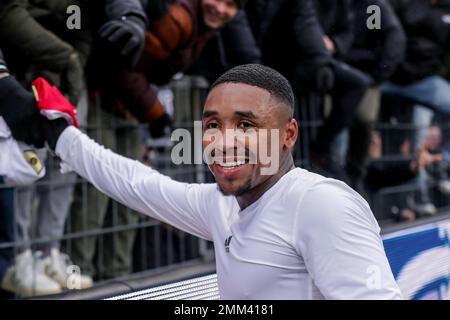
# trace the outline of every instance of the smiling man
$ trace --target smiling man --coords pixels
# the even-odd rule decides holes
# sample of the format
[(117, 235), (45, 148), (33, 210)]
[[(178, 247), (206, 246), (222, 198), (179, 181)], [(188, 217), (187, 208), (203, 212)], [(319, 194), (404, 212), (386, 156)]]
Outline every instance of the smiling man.
[[(75, 127), (69, 127), (60, 119), (53, 123), (62, 132), (56, 142), (56, 152), (64, 162), (106, 194), (134, 209), (197, 236), (214, 242), (220, 297), (224, 299), (401, 299), (401, 294), (390, 269), (379, 234), (379, 228), (367, 203), (355, 192), (342, 182), (326, 178), (295, 167), (291, 153), (298, 134), (298, 125), (293, 117), (294, 99), (291, 87), (286, 79), (274, 70), (260, 65), (251, 64), (236, 67), (225, 73), (213, 84), (205, 104), (203, 118), (204, 146), (213, 150), (209, 167), (216, 179), (215, 184), (188, 184), (175, 181), (140, 163), (117, 155), (97, 144)], [(277, 155), (278, 169), (274, 174), (263, 174), (264, 165), (250, 156), (255, 144), (259, 147), (271, 148), (271, 155)], [(252, 130), (257, 139), (208, 139), (211, 135), (220, 132), (224, 138), (227, 130), (246, 132)], [(277, 135), (261, 135), (256, 133), (268, 129)], [(243, 147), (244, 152), (238, 157), (236, 151)], [(54, 149), (56, 140), (54, 136), (50, 144)], [(273, 139), (277, 139), (276, 148), (272, 148)]]

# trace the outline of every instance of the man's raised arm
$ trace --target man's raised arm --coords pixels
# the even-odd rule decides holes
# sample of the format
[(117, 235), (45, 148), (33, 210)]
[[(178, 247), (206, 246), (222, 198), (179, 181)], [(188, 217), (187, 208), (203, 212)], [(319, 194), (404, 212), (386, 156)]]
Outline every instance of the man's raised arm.
[(206, 239), (211, 239), (209, 231), (206, 210), (209, 201), (213, 201), (210, 196), (216, 191), (216, 186), (212, 184), (190, 184), (177, 182), (138, 162), (116, 154), (93, 141), (85, 134), (76, 128), (77, 124), (75, 108), (59, 91), (56, 87), (52, 86), (42, 78), (38, 78), (32, 83), (39, 110), (48, 118), (43, 117), (39, 125), (32, 128), (37, 131), (42, 132), (50, 148), (56, 152), (63, 162), (94, 185), (97, 189), (127, 206), (171, 225), (182, 230)]
[(57, 142), (55, 151), (64, 163), (68, 165), (76, 172), (95, 186), (99, 190), (112, 198), (133, 209), (205, 239), (211, 239), (205, 208), (208, 197), (215, 188), (214, 184), (190, 184), (178, 182), (137, 161), (126, 158), (106, 149), (95, 142), (75, 127), (70, 126), (63, 131)]

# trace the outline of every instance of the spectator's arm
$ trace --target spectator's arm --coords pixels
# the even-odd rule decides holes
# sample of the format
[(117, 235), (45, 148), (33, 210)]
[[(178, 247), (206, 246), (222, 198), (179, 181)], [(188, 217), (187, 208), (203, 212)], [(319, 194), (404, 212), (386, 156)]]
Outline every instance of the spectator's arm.
[(387, 1), (379, 0), (378, 4), (381, 8), (381, 25), (382, 27), (381, 31), (384, 36), (384, 42), (382, 45), (382, 50), (378, 60), (378, 67), (376, 71), (376, 80), (381, 81), (388, 79), (394, 72), (397, 67), (404, 59), (406, 47), (406, 35), (396, 14)]
[(157, 97), (157, 93), (153, 88), (143, 73), (135, 72), (124, 72), (120, 78), (120, 83), (118, 87), (118, 93), (122, 102), (123, 102), (125, 108), (141, 123), (152, 123), (158, 120), (165, 112), (164, 108)]
[(356, 63), (360, 63), (366, 61), (373, 61), (375, 60), (377, 55), (375, 51), (373, 50), (358, 48), (352, 47), (349, 51), (346, 58), (346, 62), (351, 63), (349, 64)]
[(340, 10), (338, 24), (335, 29), (336, 31), (334, 34), (328, 35), (331, 39), (335, 45), (336, 55), (341, 56), (345, 56), (350, 49), (352, 45), (354, 37), (354, 32), (353, 28), (354, 22), (354, 15), (351, 3), (351, 0), (341, 0), (340, 3)]
[(34, 63), (44, 69), (59, 73), (63, 71), (67, 68), (71, 56), (74, 52), (74, 48), (69, 44), (63, 41), (53, 33), (46, 29), (33, 18), (27, 10), (28, 0), (13, 0), (6, 3), (0, 13), (0, 38), (3, 45), (12, 47), (17, 51), (22, 53)]
[(253, 63), (261, 63), (261, 52), (257, 46), (252, 32), (248, 23), (246, 13), (242, 10), (239, 11), (235, 18), (231, 21), (220, 31), (224, 45), (226, 58), (230, 66), (234, 66), (242, 64)]
[(293, 1), (293, 6), (291, 11), (290, 11), (294, 22), (293, 23), (296, 45), (296, 47), (300, 55), (306, 59), (305, 63), (311, 61), (317, 64), (324, 64), (329, 62), (331, 57), (322, 39), (323, 39), (324, 34), (317, 18), (316, 11), (313, 2), (310, 0), (306, 0), (302, 1)]

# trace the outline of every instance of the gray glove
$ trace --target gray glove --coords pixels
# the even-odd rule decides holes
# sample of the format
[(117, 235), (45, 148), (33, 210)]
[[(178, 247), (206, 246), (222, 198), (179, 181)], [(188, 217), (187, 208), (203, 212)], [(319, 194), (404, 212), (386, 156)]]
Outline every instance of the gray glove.
[(134, 16), (124, 16), (119, 20), (108, 21), (99, 28), (99, 34), (101, 38), (114, 45), (123, 57), (127, 57), (129, 59), (128, 64), (132, 69), (137, 63), (142, 53), (145, 42), (145, 31), (146, 27), (144, 21), (138, 17)]

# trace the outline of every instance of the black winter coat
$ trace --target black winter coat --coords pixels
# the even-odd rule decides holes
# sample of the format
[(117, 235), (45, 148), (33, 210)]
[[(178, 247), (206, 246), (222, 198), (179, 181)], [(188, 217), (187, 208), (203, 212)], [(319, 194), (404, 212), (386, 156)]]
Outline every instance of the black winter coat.
[[(359, 0), (353, 2), (354, 20), (354, 31), (355, 37), (351, 48), (345, 58), (346, 62), (372, 76), (375, 81), (379, 83), (389, 78), (404, 59), (406, 44), (406, 37), (402, 27), (398, 18), (387, 0)], [(372, 5), (377, 5), (380, 9), (380, 19), (381, 29), (368, 29), (366, 20), (370, 17), (367, 13), (367, 8)]]
[(329, 63), (331, 57), (324, 44), (323, 39), (323, 33), (317, 18), (314, 6), (313, 0), (248, 0), (245, 9), (247, 13), (249, 24), (255, 37), (257, 43), (261, 49), (263, 63), (272, 67), (284, 74), (287, 78), (292, 79), (294, 75), (295, 65), (301, 64), (312, 65), (319, 65)]
[(430, 0), (390, 0), (404, 28), (408, 39), (407, 44), (405, 61), (399, 67), (392, 79), (394, 82), (402, 84), (409, 84), (438, 73), (444, 61), (445, 54), (450, 48), (450, 0), (438, 0), (436, 5), (432, 5)]
[(333, 41), (336, 49), (336, 57), (344, 57), (352, 45), (354, 37), (353, 26), (353, 19), (354, 19), (351, 0), (314, 0), (319, 21), (324, 33)]

